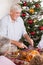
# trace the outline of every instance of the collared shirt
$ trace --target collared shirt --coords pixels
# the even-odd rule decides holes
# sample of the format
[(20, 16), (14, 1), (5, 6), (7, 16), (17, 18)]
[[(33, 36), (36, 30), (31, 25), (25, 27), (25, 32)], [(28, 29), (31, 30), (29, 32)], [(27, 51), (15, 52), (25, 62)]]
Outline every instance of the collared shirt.
[(36, 46), (40, 49), (43, 49), (43, 34), (41, 38), (41, 39), (38, 45)]
[(5, 16), (1, 21), (1, 26), (0, 35), (1, 35), (10, 39), (18, 41), (21, 39), (22, 35), (27, 34), (24, 24), (24, 22), (21, 17), (19, 17), (15, 20), (17, 21), (13, 21), (9, 15)]

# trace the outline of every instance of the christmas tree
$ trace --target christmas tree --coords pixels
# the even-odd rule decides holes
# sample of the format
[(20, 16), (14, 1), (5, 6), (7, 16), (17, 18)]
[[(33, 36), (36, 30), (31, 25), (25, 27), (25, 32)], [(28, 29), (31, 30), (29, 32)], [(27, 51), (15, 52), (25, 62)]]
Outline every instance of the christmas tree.
[[(38, 46), (36, 45), (40, 42), (42, 34), (43, 34), (43, 17), (42, 19), (43, 12), (41, 6), (41, 1), (40, 0), (36, 1), (33, 0), (31, 1), (32, 0), (28, 1), (20, 0), (22, 1), (18, 4), (20, 5), (22, 9), (21, 14), (22, 19), (23, 17), (24, 23), (24, 24), (26, 28), (28, 34), (34, 41), (34, 46)], [(28, 46), (28, 42), (24, 39), (22, 37), (22, 41)]]

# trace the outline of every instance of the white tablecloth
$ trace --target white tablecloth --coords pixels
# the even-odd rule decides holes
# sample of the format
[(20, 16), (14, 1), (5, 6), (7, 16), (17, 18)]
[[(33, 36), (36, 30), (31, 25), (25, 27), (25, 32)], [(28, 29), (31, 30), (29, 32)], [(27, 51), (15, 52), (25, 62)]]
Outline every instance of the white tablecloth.
[(17, 65), (12, 62), (12, 61), (7, 58), (3, 56), (0, 56), (0, 65)]

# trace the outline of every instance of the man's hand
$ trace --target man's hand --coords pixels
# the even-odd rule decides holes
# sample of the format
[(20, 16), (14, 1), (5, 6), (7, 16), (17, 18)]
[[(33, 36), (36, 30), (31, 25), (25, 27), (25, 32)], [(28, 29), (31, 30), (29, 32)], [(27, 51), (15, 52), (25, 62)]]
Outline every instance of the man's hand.
[(10, 40), (10, 42), (20, 48), (26, 48), (27, 50), (27, 47), (24, 43), (13, 40)]
[(32, 39), (30, 40), (31, 42), (30, 41), (31, 46), (34, 46), (34, 43)]
[(28, 34), (24, 34), (24, 37), (31, 46), (34, 46), (34, 42), (33, 41), (29, 36)]
[(22, 48), (26, 48), (27, 50), (27, 46), (23, 44), (25, 43), (19, 43), (21, 44), (17, 47)]

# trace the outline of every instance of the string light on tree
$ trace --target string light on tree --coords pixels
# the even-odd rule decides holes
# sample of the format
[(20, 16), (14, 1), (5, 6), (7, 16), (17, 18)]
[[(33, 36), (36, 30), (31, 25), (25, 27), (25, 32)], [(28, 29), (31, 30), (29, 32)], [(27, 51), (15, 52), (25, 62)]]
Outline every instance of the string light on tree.
[(33, 22), (32, 18), (31, 20), (30, 18), (27, 22), (30, 24), (34, 23)]

